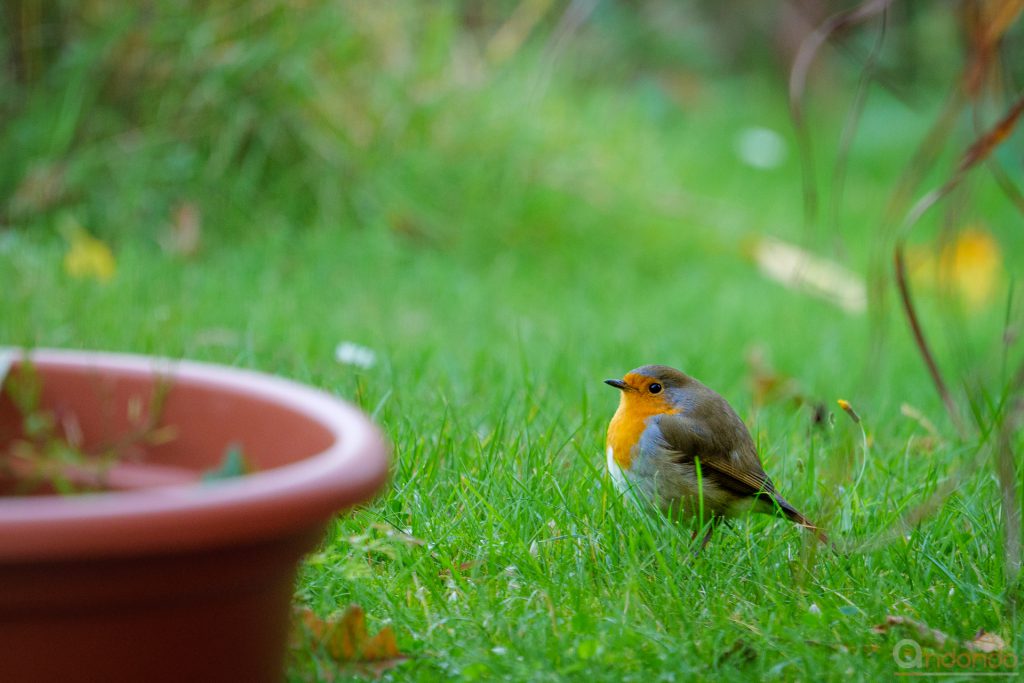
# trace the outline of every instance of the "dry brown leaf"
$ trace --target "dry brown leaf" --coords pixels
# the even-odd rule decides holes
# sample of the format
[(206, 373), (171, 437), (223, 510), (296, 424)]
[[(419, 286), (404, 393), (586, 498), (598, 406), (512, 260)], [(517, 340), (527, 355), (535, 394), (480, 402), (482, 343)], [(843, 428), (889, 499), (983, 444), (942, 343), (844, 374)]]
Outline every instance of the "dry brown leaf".
[[(300, 609), (298, 615), (303, 628), (310, 638), (329, 655), (331, 659), (343, 668), (378, 676), (407, 660), (408, 656), (400, 652), (395, 633), (389, 625), (371, 637), (367, 631), (364, 610), (358, 605), (352, 604), (342, 613), (323, 619), (307, 608)], [(301, 642), (294, 647), (301, 647)]]
[(896, 627), (911, 631), (920, 644), (940, 650), (946, 649), (949, 645), (954, 645), (957, 641), (938, 629), (934, 629), (921, 622), (906, 617), (887, 615), (885, 622), (872, 627), (871, 631), (880, 634), (884, 634)]
[(978, 652), (988, 653), (995, 652), (1000, 652), (1006, 650), (1007, 644), (1001, 637), (996, 634), (980, 629), (971, 641), (964, 645), (969, 649)]
[(970, 651), (986, 653), (999, 652), (1006, 649), (1006, 642), (999, 636), (980, 629), (972, 640), (961, 642), (939, 630), (932, 628), (921, 622), (906, 617), (887, 615), (885, 622), (871, 628), (872, 632), (882, 634), (886, 633), (894, 628), (910, 631), (914, 638), (923, 646), (938, 650), (944, 650), (958, 646)]
[(397, 639), (392, 628), (388, 625), (363, 644), (362, 649), (362, 659), (369, 661), (376, 661), (391, 660), (397, 657), (405, 658), (400, 653), (398, 648)]

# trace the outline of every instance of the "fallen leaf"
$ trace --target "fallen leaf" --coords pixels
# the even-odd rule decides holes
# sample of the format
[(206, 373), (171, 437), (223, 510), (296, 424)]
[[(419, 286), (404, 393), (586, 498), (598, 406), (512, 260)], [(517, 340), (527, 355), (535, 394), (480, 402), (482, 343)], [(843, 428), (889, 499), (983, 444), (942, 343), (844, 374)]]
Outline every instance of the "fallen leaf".
[(980, 629), (971, 640), (962, 642), (938, 629), (934, 629), (923, 623), (906, 617), (887, 615), (885, 622), (872, 627), (871, 632), (883, 634), (895, 628), (902, 630), (910, 631), (914, 638), (923, 646), (938, 650), (944, 650), (956, 647), (961, 647), (970, 651), (986, 653), (1002, 651), (1006, 649), (1006, 642), (999, 636)]
[(102, 282), (110, 281), (116, 271), (116, 262), (112, 252), (106, 244), (93, 236), (72, 216), (66, 214), (60, 219), (59, 230), (68, 244), (68, 249), (65, 254), (63, 264), (65, 272), (70, 276), (77, 279), (92, 278)]
[(755, 243), (754, 258), (763, 274), (791, 289), (812, 295), (829, 302), (851, 313), (862, 313), (866, 310), (867, 300), (866, 286), (862, 278), (839, 264), (814, 255), (796, 246), (770, 238), (764, 238)]
[[(368, 635), (365, 620), (365, 611), (358, 605), (352, 604), (343, 612), (323, 620), (308, 608), (300, 608), (298, 616), (303, 629), (328, 656), (344, 670), (373, 675), (377, 677), (407, 660), (408, 656), (400, 652), (394, 630), (388, 625), (373, 636)], [(304, 643), (298, 642), (295, 647), (302, 647)]]
[(361, 655), (362, 659), (375, 662), (393, 659), (400, 656), (397, 639), (392, 628), (389, 625), (380, 631), (374, 636), (363, 643)]
[(911, 631), (920, 644), (935, 649), (942, 650), (958, 642), (938, 629), (934, 629), (921, 622), (906, 617), (887, 615), (885, 622), (872, 627), (871, 632), (879, 634), (884, 634), (895, 628)]
[(980, 629), (971, 641), (964, 644), (967, 648), (974, 651), (986, 653), (1006, 651), (1007, 644), (1001, 637), (996, 634)]

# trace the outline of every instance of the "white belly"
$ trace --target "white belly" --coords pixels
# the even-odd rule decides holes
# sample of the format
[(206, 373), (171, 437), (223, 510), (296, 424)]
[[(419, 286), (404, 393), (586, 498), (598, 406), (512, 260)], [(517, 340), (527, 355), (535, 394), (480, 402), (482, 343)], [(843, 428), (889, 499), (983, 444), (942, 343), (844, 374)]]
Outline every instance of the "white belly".
[(655, 486), (657, 479), (652, 459), (641, 453), (636, 453), (631, 466), (628, 470), (623, 470), (616, 461), (611, 447), (607, 447), (606, 452), (608, 470), (616, 489), (641, 507), (646, 507), (658, 501)]
[(615, 460), (612, 447), (608, 446), (606, 450), (607, 461), (607, 465), (609, 473), (617, 490), (624, 492), (629, 488), (629, 484), (623, 471)]

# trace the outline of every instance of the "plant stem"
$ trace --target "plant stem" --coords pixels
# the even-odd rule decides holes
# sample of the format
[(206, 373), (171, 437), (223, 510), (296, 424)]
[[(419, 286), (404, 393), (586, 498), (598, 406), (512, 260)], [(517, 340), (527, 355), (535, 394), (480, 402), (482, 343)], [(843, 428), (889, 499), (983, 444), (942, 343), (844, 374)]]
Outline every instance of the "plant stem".
[(894, 250), (894, 259), (896, 282), (904, 309), (914, 337), (915, 342), (947, 411), (960, 437), (965, 439), (966, 433), (955, 404), (947, 387), (924, 335), (913, 300), (906, 272), (906, 267), (904, 253), (904, 242), (899, 239)]

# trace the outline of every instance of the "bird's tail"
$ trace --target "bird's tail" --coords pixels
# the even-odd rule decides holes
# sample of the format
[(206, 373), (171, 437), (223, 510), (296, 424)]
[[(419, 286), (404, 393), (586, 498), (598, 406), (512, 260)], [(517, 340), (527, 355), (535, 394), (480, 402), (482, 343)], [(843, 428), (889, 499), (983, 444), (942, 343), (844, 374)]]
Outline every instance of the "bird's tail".
[(827, 546), (830, 542), (828, 537), (822, 529), (807, 518), (795, 508), (778, 493), (774, 493), (772, 497), (780, 510), (786, 517), (798, 525), (812, 532), (820, 542)]

